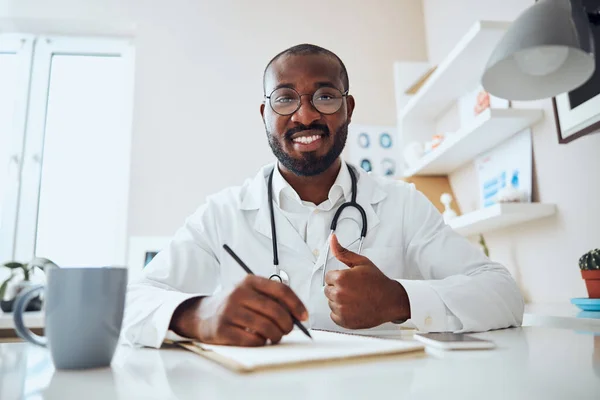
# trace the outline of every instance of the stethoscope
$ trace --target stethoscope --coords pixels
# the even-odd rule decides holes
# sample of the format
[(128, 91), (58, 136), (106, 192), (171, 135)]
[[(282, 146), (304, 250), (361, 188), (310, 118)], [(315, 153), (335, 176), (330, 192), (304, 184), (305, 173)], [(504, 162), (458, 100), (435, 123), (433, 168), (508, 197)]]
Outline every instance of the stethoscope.
[[(349, 207), (353, 207), (360, 212), (362, 221), (362, 226), (358, 252), (360, 254), (367, 230), (367, 219), (365, 210), (356, 202), (357, 188), (357, 179), (355, 173), (352, 168), (348, 164), (348, 169), (350, 173), (352, 188), (351, 201), (343, 203), (336, 212), (331, 223), (330, 234), (328, 239), (322, 276), (322, 285), (325, 286), (325, 277), (327, 269), (327, 261), (330, 248), (329, 241), (337, 226), (338, 220), (343, 210)], [(268, 279), (276, 280), (289, 286), (289, 275), (283, 270), (279, 266), (276, 231), (273, 202), (272, 183), (274, 172), (274, 168), (269, 175), (268, 184), (268, 198), (270, 210), (270, 219), (272, 235), (273, 257), (273, 263), (275, 270), (275, 274), (271, 275)]]

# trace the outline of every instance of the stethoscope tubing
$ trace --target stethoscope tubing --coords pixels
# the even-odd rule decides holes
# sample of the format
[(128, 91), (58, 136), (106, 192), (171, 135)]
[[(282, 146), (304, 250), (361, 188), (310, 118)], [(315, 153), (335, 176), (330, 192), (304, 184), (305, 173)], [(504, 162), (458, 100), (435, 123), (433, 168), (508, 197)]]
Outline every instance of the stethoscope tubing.
[[(358, 251), (359, 255), (362, 249), (363, 243), (366, 236), (368, 226), (366, 213), (363, 207), (356, 202), (357, 190), (357, 179), (355, 173), (350, 165), (347, 166), (351, 177), (352, 190), (351, 201), (345, 203), (340, 206), (334, 215), (331, 225), (324, 262), (322, 277), (322, 285), (325, 286), (325, 277), (327, 270), (327, 261), (329, 256), (330, 246), (330, 241), (331, 237), (335, 232), (339, 218), (345, 208), (352, 207), (358, 210), (361, 215), (362, 223), (361, 234)], [(268, 186), (267, 190), (270, 213), (273, 254), (273, 264), (275, 268), (275, 274), (271, 275), (269, 279), (273, 280), (277, 280), (289, 286), (289, 275), (279, 268), (278, 249), (274, 212), (272, 183), (274, 172), (276, 165), (271, 172), (268, 179)]]

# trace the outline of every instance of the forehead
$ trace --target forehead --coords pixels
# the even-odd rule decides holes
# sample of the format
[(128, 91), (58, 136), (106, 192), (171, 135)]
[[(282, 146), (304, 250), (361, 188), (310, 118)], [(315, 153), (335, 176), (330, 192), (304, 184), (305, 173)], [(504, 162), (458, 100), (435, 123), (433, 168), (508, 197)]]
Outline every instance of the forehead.
[(329, 82), (339, 89), (343, 91), (343, 84), (341, 76), (341, 65), (335, 58), (325, 54), (315, 54), (311, 55), (283, 55), (273, 62), (267, 71), (265, 77), (265, 87), (267, 94), (279, 85), (288, 85), (297, 89), (309, 89), (314, 88), (325, 82)]

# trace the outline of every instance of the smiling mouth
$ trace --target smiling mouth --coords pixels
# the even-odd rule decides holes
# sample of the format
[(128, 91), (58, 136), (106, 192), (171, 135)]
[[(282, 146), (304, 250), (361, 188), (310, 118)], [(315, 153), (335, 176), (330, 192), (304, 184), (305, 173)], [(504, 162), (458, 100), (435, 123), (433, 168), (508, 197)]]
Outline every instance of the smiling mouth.
[(320, 139), (323, 135), (320, 135), (316, 134), (318, 135), (302, 136), (301, 136), (291, 140), (295, 143), (306, 144), (314, 143), (313, 142)]

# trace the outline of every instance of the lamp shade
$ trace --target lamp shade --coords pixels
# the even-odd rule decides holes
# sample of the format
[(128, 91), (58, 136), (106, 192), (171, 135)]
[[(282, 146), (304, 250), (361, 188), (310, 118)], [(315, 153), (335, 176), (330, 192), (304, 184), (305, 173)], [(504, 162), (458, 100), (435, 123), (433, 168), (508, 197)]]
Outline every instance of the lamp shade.
[(594, 46), (589, 20), (583, 6), (573, 6), (569, 0), (542, 0), (528, 9), (513, 22), (492, 53), (485, 70), (482, 80), (483, 87), (491, 94), (497, 97), (510, 100), (535, 100), (552, 97), (572, 90), (582, 85), (593, 75), (595, 69)]

